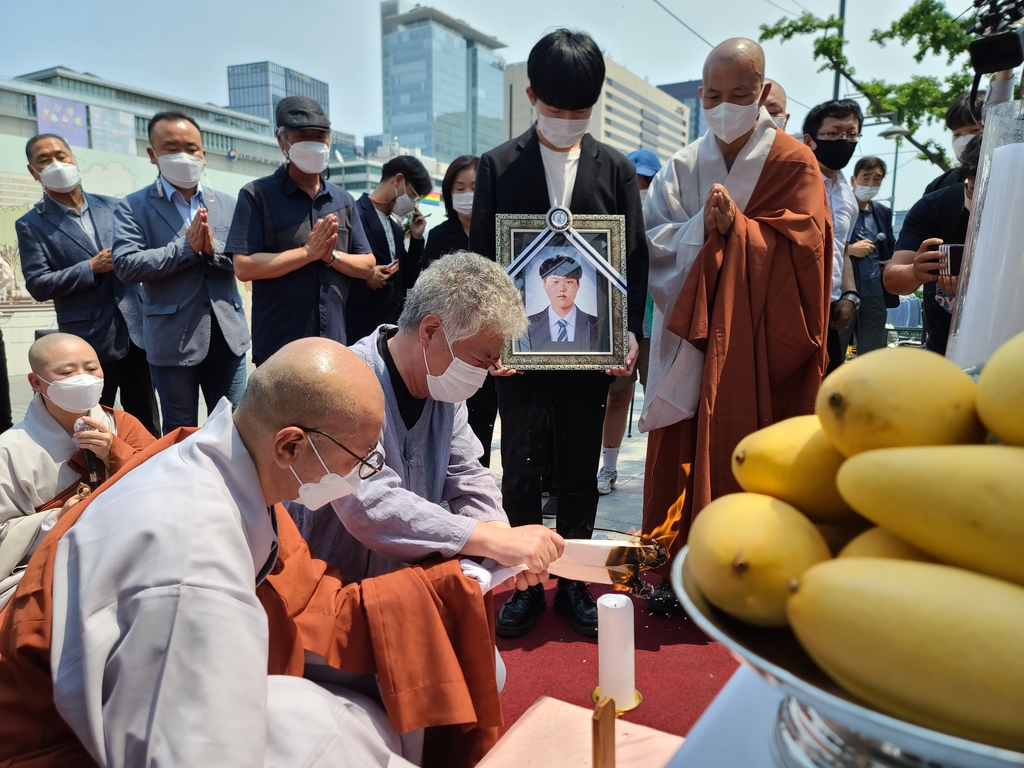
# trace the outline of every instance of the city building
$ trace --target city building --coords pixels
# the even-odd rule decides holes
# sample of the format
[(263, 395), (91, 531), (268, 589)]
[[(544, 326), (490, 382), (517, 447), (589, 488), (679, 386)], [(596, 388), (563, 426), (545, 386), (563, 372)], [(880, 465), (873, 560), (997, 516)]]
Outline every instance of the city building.
[[(400, 155), (411, 155), (416, 157), (423, 163), (431, 177), (434, 187), (433, 193), (421, 202), (427, 205), (437, 205), (439, 201), (439, 192), (448, 164), (440, 162), (435, 158), (424, 155), (419, 148), (402, 146), (396, 138), (386, 144), (377, 145), (371, 152), (364, 144), (364, 156), (340, 162), (332, 162), (329, 167), (331, 182), (344, 188), (356, 198), (375, 189), (380, 182), (382, 168), (391, 159)], [(438, 216), (430, 225), (441, 223)]]
[(319, 103), (326, 114), (330, 114), (328, 84), (304, 74), (269, 61), (227, 66), (229, 108), (260, 117), (273, 123), (278, 102), (288, 96), (298, 95), (310, 97)]
[(385, 144), (385, 134), (377, 134), (379, 135), (364, 136), (364, 142), (363, 147), (365, 156), (371, 156), (377, 153), (378, 149)]
[(412, 4), (404, 0), (386, 0), (381, 3), (383, 91), (383, 137), (396, 137), (402, 146), (418, 148), (426, 155), (447, 163), (462, 154), (480, 154), (501, 143), (503, 73), (504, 63), (495, 51), (505, 46), (500, 41), (435, 9)]
[[(591, 116), (590, 132), (596, 139), (612, 146), (624, 154), (640, 148), (651, 150), (664, 162), (690, 141), (690, 108), (605, 56), (606, 76), (604, 87)], [(504, 102), (503, 141), (507, 141), (525, 132), (536, 119), (536, 111), (525, 94), (529, 84), (526, 63), (505, 66), (503, 97)]]
[(691, 118), (688, 143), (692, 143), (707, 130), (707, 124), (704, 118), (702, 104), (698, 90), (701, 84), (701, 79), (657, 86), (663, 91), (689, 107)]

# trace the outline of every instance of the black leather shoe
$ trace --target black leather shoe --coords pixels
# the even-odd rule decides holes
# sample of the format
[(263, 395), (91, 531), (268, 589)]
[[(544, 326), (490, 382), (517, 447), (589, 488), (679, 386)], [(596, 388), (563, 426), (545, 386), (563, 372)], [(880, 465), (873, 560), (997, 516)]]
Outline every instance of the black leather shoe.
[(598, 633), (598, 612), (595, 600), (584, 582), (565, 579), (559, 579), (554, 599), (554, 610), (566, 618), (573, 630), (579, 634), (590, 637), (595, 637)]
[(648, 610), (653, 614), (664, 616), (671, 616), (677, 613), (681, 612), (682, 608), (675, 595), (670, 582), (663, 577), (655, 587), (652, 594), (647, 599)]
[(495, 630), (497, 635), (504, 637), (519, 637), (527, 633), (535, 621), (546, 609), (546, 602), (543, 583), (523, 590), (515, 590), (502, 607), (495, 622)]

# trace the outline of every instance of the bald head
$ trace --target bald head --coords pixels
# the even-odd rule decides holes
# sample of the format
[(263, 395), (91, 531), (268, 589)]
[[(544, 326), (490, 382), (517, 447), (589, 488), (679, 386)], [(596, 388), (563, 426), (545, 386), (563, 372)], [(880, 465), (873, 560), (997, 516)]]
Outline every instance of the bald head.
[(55, 371), (68, 371), (67, 376), (85, 372), (102, 377), (102, 370), (98, 373), (94, 370), (84, 370), (89, 367), (99, 368), (98, 358), (94, 349), (83, 339), (75, 335), (58, 332), (42, 336), (33, 343), (29, 349), (28, 355), (30, 367), (33, 373), (49, 382), (57, 378), (64, 378), (65, 374), (55, 376)]
[(304, 338), (286, 345), (273, 355), (253, 373), (234, 417), (239, 428), (264, 434), (273, 434), (285, 427), (299, 425), (328, 432), (339, 439), (363, 432), (379, 434), (383, 416), (383, 394), (376, 376), (363, 360), (339, 343), (323, 338)]
[(704, 64), (703, 75), (704, 80), (708, 80), (708, 75), (716, 69), (737, 67), (750, 69), (763, 83), (765, 67), (765, 61), (763, 49), (757, 42), (746, 38), (731, 38), (716, 46), (708, 56)]
[(766, 78), (764, 82), (771, 85), (769, 94), (765, 102), (765, 106), (771, 116), (778, 116), (787, 113), (787, 98), (786, 93), (782, 86), (776, 81)]
[(760, 97), (763, 85), (765, 64), (763, 49), (755, 41), (744, 38), (732, 38), (715, 47), (705, 61), (700, 94), (704, 110), (709, 111), (724, 103), (746, 106), (755, 103)]

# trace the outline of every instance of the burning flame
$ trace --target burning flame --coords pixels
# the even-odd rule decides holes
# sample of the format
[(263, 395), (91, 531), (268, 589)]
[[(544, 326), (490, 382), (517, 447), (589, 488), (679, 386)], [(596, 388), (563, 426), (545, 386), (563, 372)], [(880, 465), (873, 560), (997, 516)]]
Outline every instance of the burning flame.
[[(682, 518), (687, 498), (685, 486), (683, 492), (673, 505), (668, 509), (665, 520), (648, 534), (642, 537), (642, 541), (658, 543), (667, 552), (671, 552), (671, 548), (679, 533), (679, 524)], [(688, 480), (692, 471), (692, 464), (681, 464), (681, 466)]]

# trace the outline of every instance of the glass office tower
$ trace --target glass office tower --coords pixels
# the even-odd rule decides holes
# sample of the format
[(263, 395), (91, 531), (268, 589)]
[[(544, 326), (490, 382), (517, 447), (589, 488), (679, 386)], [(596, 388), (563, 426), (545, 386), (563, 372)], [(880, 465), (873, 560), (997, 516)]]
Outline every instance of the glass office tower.
[(229, 108), (261, 117), (274, 123), (276, 106), (281, 99), (287, 96), (300, 95), (312, 98), (320, 104), (326, 114), (330, 114), (328, 84), (286, 67), (268, 61), (255, 63), (228, 66)]
[(381, 4), (382, 31), (383, 109), (384, 136), (395, 137), (402, 146), (418, 148), (425, 154), (446, 163), (463, 154), (479, 154), (501, 143), (503, 62), (494, 52), (502, 43), (435, 9), (412, 5), (404, 0), (387, 0)]

